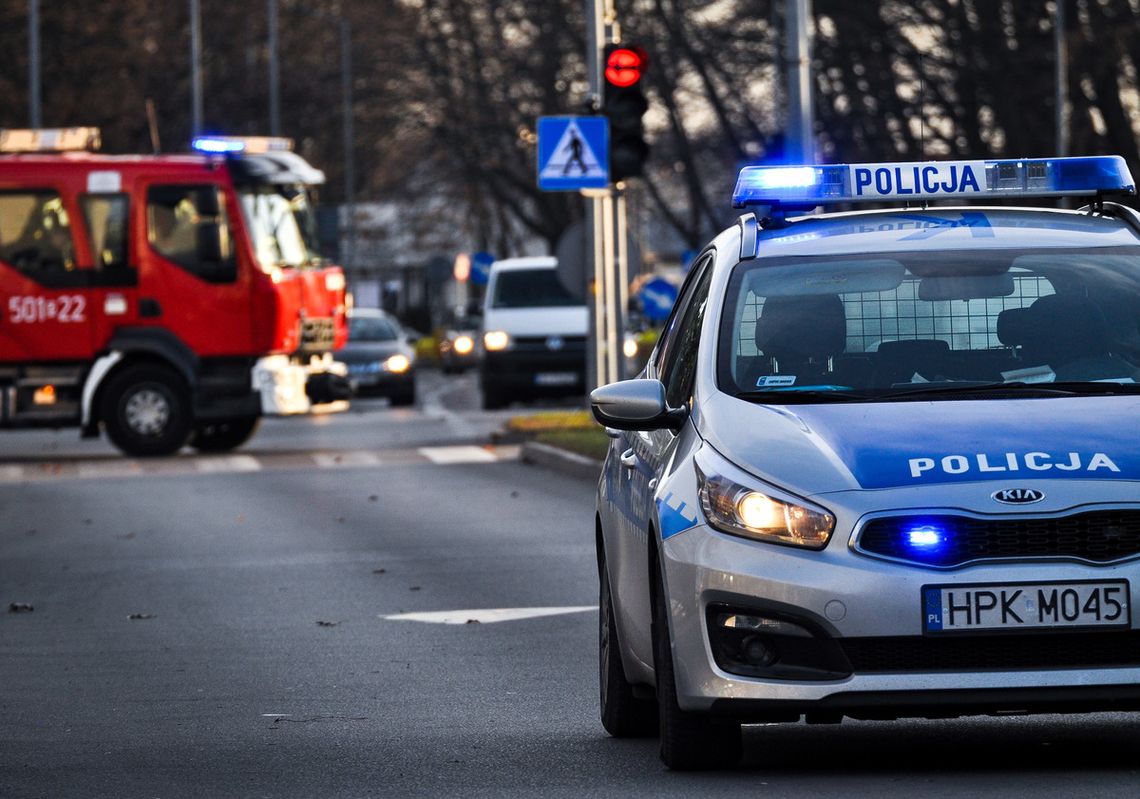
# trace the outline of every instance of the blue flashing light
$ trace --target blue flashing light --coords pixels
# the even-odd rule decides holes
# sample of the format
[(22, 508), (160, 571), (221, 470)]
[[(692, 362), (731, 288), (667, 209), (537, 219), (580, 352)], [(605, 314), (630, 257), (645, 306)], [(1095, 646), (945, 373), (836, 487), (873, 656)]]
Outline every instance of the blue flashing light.
[(947, 540), (943, 531), (931, 525), (924, 526), (910, 529), (905, 532), (907, 543), (912, 547), (927, 551), (937, 549)]
[(194, 150), (201, 152), (215, 154), (238, 153), (243, 152), (246, 148), (245, 142), (235, 138), (200, 136), (194, 138), (191, 145)]
[(1135, 182), (1123, 158), (1118, 155), (1040, 159), (1008, 159), (959, 161), (788, 166), (752, 166), (741, 169), (733, 196), (734, 207), (820, 204), (951, 199), (992, 199), (1010, 197), (1080, 196), (1107, 193), (1135, 194)]

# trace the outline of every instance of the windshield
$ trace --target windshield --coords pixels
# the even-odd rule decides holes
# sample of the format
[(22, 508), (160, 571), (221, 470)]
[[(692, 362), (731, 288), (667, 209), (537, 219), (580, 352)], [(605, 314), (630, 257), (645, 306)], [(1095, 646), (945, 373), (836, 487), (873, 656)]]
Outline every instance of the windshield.
[(731, 277), (722, 325), (717, 377), (722, 390), (738, 395), (769, 397), (779, 394), (793, 401), (912, 397), (937, 398), (937, 393), (1004, 391), (1047, 384), (1088, 384), (1106, 380), (1103, 390), (1120, 390), (1120, 384), (1134, 384), (1140, 372), (1140, 247), (1077, 250), (984, 250), (766, 259), (741, 263)]
[(365, 341), (372, 342), (396, 340), (398, 336), (396, 329), (388, 320), (378, 317), (352, 317), (349, 321), (349, 341)]
[(581, 306), (584, 302), (573, 297), (566, 289), (558, 278), (556, 270), (547, 268), (502, 271), (497, 273), (492, 303), (492, 308), (516, 308)]
[(312, 265), (320, 260), (315, 248), (315, 215), (306, 193), (297, 188), (263, 187), (256, 189), (242, 191), (240, 195), (243, 213), (250, 231), (258, 261), (264, 270), (268, 271), (275, 267), (302, 267)]

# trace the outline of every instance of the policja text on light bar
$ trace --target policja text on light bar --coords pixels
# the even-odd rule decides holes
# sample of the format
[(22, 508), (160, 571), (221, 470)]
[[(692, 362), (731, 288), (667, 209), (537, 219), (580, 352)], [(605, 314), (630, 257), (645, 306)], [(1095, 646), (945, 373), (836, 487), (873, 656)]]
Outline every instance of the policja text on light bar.
[(1116, 156), (1097, 156), (1047, 159), (1017, 159), (795, 166), (749, 166), (741, 170), (733, 197), (734, 207), (754, 205), (811, 205), (895, 200), (980, 199), (1002, 197), (1036, 197), (1092, 195), (1104, 193), (1135, 193), (1135, 183), (1123, 158)]

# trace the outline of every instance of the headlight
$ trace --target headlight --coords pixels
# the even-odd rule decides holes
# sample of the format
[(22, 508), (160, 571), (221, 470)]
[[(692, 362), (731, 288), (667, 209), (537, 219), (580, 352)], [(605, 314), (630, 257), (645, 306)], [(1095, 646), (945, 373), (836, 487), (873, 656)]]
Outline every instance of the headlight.
[(485, 348), (489, 351), (498, 351), (506, 349), (509, 345), (510, 341), (509, 335), (504, 331), (492, 330), (484, 333), (483, 339)]
[(835, 526), (835, 517), (828, 512), (781, 500), (742, 485), (720, 475), (706, 474), (698, 467), (697, 474), (701, 505), (709, 524), (720, 531), (757, 540), (812, 549), (821, 549), (827, 545)]
[(346, 279), (342, 272), (330, 272), (325, 275), (325, 282), (326, 290), (332, 292), (338, 292), (346, 289)]
[(461, 355), (466, 355), (472, 352), (474, 345), (473, 339), (467, 335), (460, 335), (455, 338), (452, 346), (455, 352)]
[(625, 338), (623, 345), (623, 352), (626, 358), (634, 359), (637, 355), (639, 350), (638, 340), (634, 337), (630, 336)]
[(410, 366), (410, 361), (407, 356), (397, 353), (386, 359), (384, 366), (387, 371), (397, 373), (402, 373), (408, 370)]

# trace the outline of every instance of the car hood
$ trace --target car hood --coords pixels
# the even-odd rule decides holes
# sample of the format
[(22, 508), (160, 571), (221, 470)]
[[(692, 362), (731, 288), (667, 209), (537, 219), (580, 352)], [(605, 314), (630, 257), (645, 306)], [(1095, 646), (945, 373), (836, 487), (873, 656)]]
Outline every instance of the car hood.
[(585, 306), (562, 307), (489, 309), (484, 318), (484, 330), (502, 330), (513, 336), (545, 336), (549, 335), (576, 336), (586, 335), (588, 326), (588, 312)]
[(388, 341), (372, 342), (365, 341), (349, 342), (341, 349), (336, 352), (337, 360), (347, 363), (382, 360), (396, 353), (402, 353), (411, 358), (412, 354), (411, 348), (396, 339)]
[(1140, 396), (1088, 397), (966, 401), (851, 403), (800, 405), (761, 405), (719, 394), (706, 405), (698, 423), (705, 439), (725, 457), (763, 480), (803, 496), (855, 489), (879, 489), (998, 480), (1140, 480), (1140, 438), (1134, 432), (1140, 409)]

